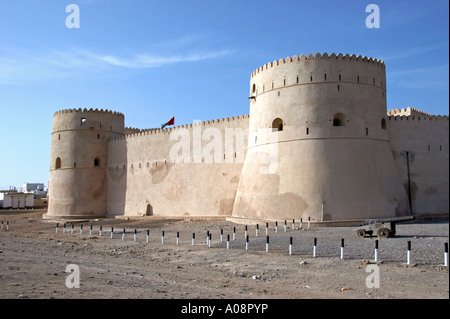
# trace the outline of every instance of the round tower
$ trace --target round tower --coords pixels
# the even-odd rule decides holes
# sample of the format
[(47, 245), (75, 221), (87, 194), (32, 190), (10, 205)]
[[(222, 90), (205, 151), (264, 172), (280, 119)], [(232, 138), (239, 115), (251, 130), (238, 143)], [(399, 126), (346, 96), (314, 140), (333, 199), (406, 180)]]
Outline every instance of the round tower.
[(120, 113), (106, 110), (90, 109), (68, 109), (54, 113), (51, 138), (50, 168), (48, 198), (49, 196), (48, 211), (44, 218), (54, 219), (63, 218), (94, 218), (106, 216), (106, 171), (108, 151), (108, 142), (110, 138), (124, 135), (124, 116)]
[(385, 63), (375, 59), (352, 55), (328, 55), (326, 53), (282, 59), (266, 64), (252, 73), (250, 83), (250, 104), (249, 143), (233, 210), (233, 217), (268, 219), (310, 219), (317, 221), (338, 221), (400, 216), (410, 214), (407, 197), (395, 164), (390, 146), (387, 122)]

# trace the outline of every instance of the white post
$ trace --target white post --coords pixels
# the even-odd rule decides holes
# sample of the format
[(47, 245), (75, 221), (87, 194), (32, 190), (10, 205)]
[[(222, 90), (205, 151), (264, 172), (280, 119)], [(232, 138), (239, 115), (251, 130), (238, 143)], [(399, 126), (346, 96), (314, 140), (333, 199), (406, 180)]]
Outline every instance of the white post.
[(258, 237), (259, 229), (259, 224), (257, 224), (256, 227), (256, 237)]
[(266, 239), (266, 254), (269, 250), (269, 236), (267, 236)]
[(308, 217), (308, 231), (310, 228), (310, 217)]
[(66, 225), (64, 222), (63, 227), (63, 234), (65, 234), (66, 230)]
[(223, 229), (221, 229), (221, 233), (220, 238), (221, 242), (223, 242)]
[(302, 217), (300, 220), (300, 229), (303, 229)]
[(90, 228), (90, 235), (92, 235), (92, 227), (93, 227), (91, 223)]
[(233, 240), (237, 239), (236, 238), (236, 227), (233, 227)]
[(342, 237), (341, 242), (341, 259), (344, 259), (344, 240)]
[(212, 239), (211, 241), (212, 235), (210, 232), (209, 237), (209, 247), (211, 247), (211, 243)]
[(289, 255), (292, 255), (292, 245), (293, 239), (294, 238), (290, 237), (289, 251)]
[(136, 242), (137, 232), (136, 228), (134, 231), (134, 242)]
[(179, 245), (179, 232), (177, 232), (176, 245)]
[(123, 230), (122, 236), (122, 240), (124, 240), (125, 236), (125, 227)]
[(292, 230), (295, 230), (295, 219), (293, 219), (292, 226)]
[(275, 225), (275, 233), (277, 233), (278, 223), (276, 220)]
[(102, 234), (102, 226), (100, 226), (99, 229), (99, 235), (101, 238)]
[[(56, 233), (58, 233), (58, 226), (59, 226), (57, 222), (56, 227)], [(3, 221), (1, 221), (1, 229), (3, 229)]]
[(83, 224), (81, 224), (80, 227), (80, 234), (84, 233), (83, 232)]
[(72, 222), (71, 227), (71, 234), (73, 234), (74, 230), (74, 225)]
[(149, 230), (147, 230), (146, 238), (146, 242), (149, 243)]
[(448, 266), (448, 243), (445, 243), (444, 246), (444, 265), (447, 266)]
[(246, 236), (246, 240), (245, 249), (248, 250), (248, 244), (249, 238), (250, 237)]
[(227, 250), (229, 250), (229, 245), (230, 237), (228, 233), (227, 238)]
[(161, 243), (164, 244), (164, 231), (162, 231), (162, 236)]
[(375, 243), (375, 247), (374, 260), (377, 261), (378, 261), (378, 240), (376, 240)]
[(284, 232), (288, 231), (287, 230), (287, 222), (285, 219), (284, 224)]
[(111, 226), (110, 238), (113, 239), (114, 228), (112, 227)]
[(266, 237), (268, 234), (268, 223), (266, 223)]
[(313, 257), (316, 257), (316, 250), (317, 242), (317, 238), (314, 238), (313, 254)]
[(209, 231), (207, 231), (206, 238), (206, 242), (208, 246), (209, 244)]
[(193, 233), (192, 240), (192, 246), (195, 246), (195, 233)]
[(411, 261), (411, 241), (408, 241), (407, 246), (407, 264), (409, 265)]
[(249, 237), (247, 235), (247, 224), (245, 227), (245, 231), (244, 238), (245, 238)]

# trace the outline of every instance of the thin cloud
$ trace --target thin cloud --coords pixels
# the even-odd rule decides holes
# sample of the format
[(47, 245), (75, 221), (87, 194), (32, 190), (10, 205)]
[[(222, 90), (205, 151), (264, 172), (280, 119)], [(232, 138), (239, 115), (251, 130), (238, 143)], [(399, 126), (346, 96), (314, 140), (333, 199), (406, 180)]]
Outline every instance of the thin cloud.
[(390, 61), (394, 60), (401, 59), (426, 53), (437, 50), (444, 47), (448, 45), (449, 44), (437, 44), (435, 45), (427, 46), (411, 48), (406, 50), (403, 50), (401, 53), (392, 55), (385, 56), (383, 59), (385, 61)]
[(412, 89), (430, 89), (440, 91), (449, 91), (449, 82), (448, 78), (449, 74), (449, 64), (444, 65), (439, 66), (424, 68), (419, 68), (404, 70), (393, 71), (388, 74), (388, 81), (392, 82), (401, 87)]
[(104, 74), (109, 71), (119, 70), (139, 70), (163, 67), (180, 63), (196, 62), (209, 59), (213, 59), (232, 54), (234, 50), (223, 50), (199, 52), (192, 52), (184, 54), (172, 55), (160, 55), (144, 53), (127, 56), (120, 56), (113, 54), (101, 54), (86, 50), (48, 50), (43, 53), (31, 54), (18, 50), (4, 50), (4, 52), (0, 52), (0, 84), (15, 84), (24, 83), (77, 76), (88, 77)]

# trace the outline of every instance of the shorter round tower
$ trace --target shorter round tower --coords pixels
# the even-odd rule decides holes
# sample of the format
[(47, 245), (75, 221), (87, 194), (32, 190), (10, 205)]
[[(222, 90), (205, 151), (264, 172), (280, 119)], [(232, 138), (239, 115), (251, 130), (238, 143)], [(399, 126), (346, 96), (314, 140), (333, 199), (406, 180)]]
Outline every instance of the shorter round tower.
[(108, 151), (108, 139), (124, 135), (124, 115), (113, 111), (93, 109), (68, 109), (59, 111), (54, 114), (51, 137), (50, 169), (48, 195), (49, 200), (47, 213), (43, 217), (50, 219), (68, 218), (72, 219), (105, 217), (106, 213), (106, 189), (107, 185), (106, 176), (106, 170)]

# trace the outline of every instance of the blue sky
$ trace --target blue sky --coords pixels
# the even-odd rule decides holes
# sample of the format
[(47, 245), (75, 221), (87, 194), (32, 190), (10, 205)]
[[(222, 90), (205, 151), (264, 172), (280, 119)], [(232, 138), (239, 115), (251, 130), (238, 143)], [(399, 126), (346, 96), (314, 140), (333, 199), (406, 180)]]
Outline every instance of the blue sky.
[[(2, 141), (0, 148), (0, 189), (11, 186), (21, 187), (23, 182), (48, 182), (51, 125), (54, 111), (69, 108), (101, 108), (124, 112), (126, 126), (145, 128), (158, 127), (174, 116), (176, 125), (249, 113), (249, 82), (251, 72), (268, 62), (289, 56), (313, 53), (345, 53), (373, 57), (385, 61), (387, 74), (387, 100), (389, 109), (412, 106), (433, 114), (449, 115), (449, 2), (445, 0), (421, 1), (380, 1), (336, 0), (314, 1), (280, 0), (176, 0), (168, 1), (132, 0), (0, 0), (0, 134)], [(366, 28), (366, 5), (376, 3), (380, 10), (380, 28)], [(66, 6), (73, 3), (80, 8), (80, 28), (66, 28)]]

